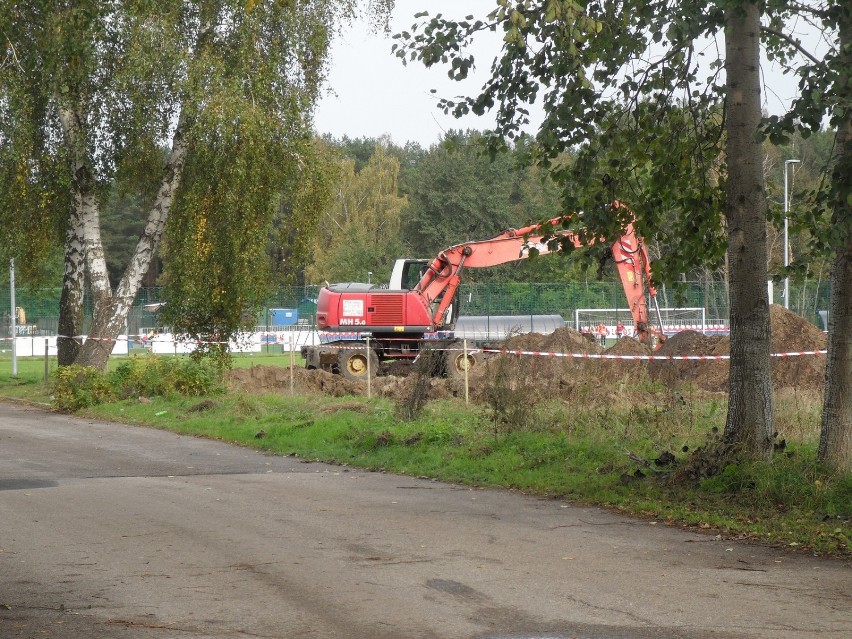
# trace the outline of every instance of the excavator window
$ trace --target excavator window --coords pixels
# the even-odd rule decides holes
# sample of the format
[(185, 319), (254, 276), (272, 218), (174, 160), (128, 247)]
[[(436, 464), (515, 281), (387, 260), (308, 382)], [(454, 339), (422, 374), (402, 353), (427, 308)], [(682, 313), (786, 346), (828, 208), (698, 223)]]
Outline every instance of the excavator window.
[(402, 282), (402, 288), (409, 290), (414, 289), (428, 268), (428, 260), (408, 260), (403, 267)]

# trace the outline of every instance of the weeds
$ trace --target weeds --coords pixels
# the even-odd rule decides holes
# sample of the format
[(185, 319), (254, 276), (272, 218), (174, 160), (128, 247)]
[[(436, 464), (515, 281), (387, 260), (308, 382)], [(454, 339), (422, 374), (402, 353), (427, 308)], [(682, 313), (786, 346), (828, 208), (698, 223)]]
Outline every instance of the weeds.
[(518, 383), (518, 379), (525, 376), (522, 368), (529, 368), (530, 360), (501, 356), (486, 361), (486, 371), (485, 398), (490, 411), (494, 437), (497, 438), (501, 432), (513, 432), (530, 428), (536, 417), (533, 411), (534, 395), (529, 388)]
[(419, 417), (428, 401), (431, 382), (433, 378), (440, 375), (445, 366), (445, 355), (440, 351), (425, 347), (420, 353), (416, 360), (408, 380), (410, 391), (397, 405), (397, 413), (403, 420), (410, 421)]
[(101, 403), (111, 401), (116, 395), (114, 386), (109, 382), (104, 374), (94, 368), (75, 365), (61, 368), (56, 373), (52, 389), (54, 406), (60, 411), (73, 412)]
[(52, 392), (54, 408), (64, 412), (75, 412), (94, 405), (119, 399), (176, 395), (191, 396), (203, 396), (223, 390), (216, 371), (211, 363), (192, 359), (148, 357), (142, 358), (133, 357), (124, 361), (113, 372), (103, 373), (90, 367), (72, 366), (59, 368), (53, 377)]
[(132, 357), (122, 362), (115, 370), (108, 374), (109, 381), (121, 398), (137, 396), (160, 396), (172, 393), (188, 396), (198, 396), (210, 393), (219, 387), (219, 373), (212, 361), (187, 358), (149, 356), (144, 358)]

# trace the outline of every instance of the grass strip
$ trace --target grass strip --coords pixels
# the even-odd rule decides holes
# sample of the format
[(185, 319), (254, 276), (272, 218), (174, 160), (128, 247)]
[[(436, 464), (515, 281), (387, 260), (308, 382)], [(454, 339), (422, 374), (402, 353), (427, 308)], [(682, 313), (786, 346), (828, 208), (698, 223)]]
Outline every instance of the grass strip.
[[(134, 397), (89, 407), (81, 414), (106, 420), (150, 426), (183, 434), (207, 437), (274, 453), (483, 487), (501, 487), (588, 505), (598, 505), (649, 519), (651, 523), (694, 527), (725, 538), (736, 538), (849, 558), (852, 533), (852, 474), (834, 475), (815, 461), (818, 430), (818, 403), (802, 395), (779, 397), (776, 423), (784, 425), (789, 444), (768, 463), (731, 464), (712, 477), (697, 480), (683, 472), (697, 448), (708, 446), (724, 420), (725, 406), (719, 399), (687, 395), (672, 401), (670, 391), (645, 387), (627, 390), (624, 403), (601, 405), (579, 399), (568, 407), (558, 402), (543, 402), (510, 424), (486, 406), (467, 407), (459, 400), (431, 401), (415, 420), (401, 419), (398, 405), (386, 399), (356, 397), (336, 398), (322, 395), (256, 394), (232, 391), (200, 397), (164, 396), (145, 398)], [(10, 377), (0, 359), (0, 396), (44, 403), (50, 402), (50, 387), (44, 384), (44, 361), (21, 360), (17, 377)], [(290, 357), (261, 355), (235, 358), (235, 366), (276, 363), (287, 366)], [(111, 358), (111, 368), (119, 367), (126, 358)]]

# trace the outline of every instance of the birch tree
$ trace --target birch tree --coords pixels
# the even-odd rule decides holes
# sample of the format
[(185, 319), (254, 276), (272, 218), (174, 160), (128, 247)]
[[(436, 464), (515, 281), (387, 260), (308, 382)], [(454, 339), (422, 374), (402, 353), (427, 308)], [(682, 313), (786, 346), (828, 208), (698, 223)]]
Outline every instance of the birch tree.
[[(131, 0), (26, 0), (0, 0), (0, 158), (5, 192), (11, 195), (0, 209), (3, 225), (19, 226), (23, 220), (36, 220), (49, 229), (45, 237), (64, 237), (65, 269), (60, 310), (60, 363), (104, 366), (183, 187), (185, 169), (195, 156), (213, 150), (238, 153), (243, 168), (250, 166), (257, 171), (255, 183), (265, 192), (240, 208), (239, 215), (259, 226), (267, 225), (275, 188), (271, 180), (281, 167), (299, 166), (299, 149), (310, 130), (312, 108), (325, 75), (329, 43), (337, 28), (355, 15), (358, 0), (295, 0), (287, 3), (237, 0), (146, 2)], [(100, 208), (108, 186), (144, 193), (148, 200), (147, 222), (118, 286), (110, 286), (100, 233)], [(82, 304), (85, 285), (90, 288), (94, 315), (83, 346), (75, 338), (82, 333)], [(12, 236), (23, 256), (38, 259), (38, 251), (24, 248), (28, 232)], [(383, 16), (393, 0), (375, 0), (366, 9)], [(195, 169), (191, 179), (214, 185), (217, 175)], [(234, 170), (221, 179), (239, 178), (245, 186), (247, 177)], [(253, 145), (262, 128), (271, 142)], [(43, 201), (33, 202), (32, 191), (47, 193)], [(185, 206), (197, 206), (200, 198), (184, 198)], [(8, 189), (17, 180), (24, 184), (15, 191)]]

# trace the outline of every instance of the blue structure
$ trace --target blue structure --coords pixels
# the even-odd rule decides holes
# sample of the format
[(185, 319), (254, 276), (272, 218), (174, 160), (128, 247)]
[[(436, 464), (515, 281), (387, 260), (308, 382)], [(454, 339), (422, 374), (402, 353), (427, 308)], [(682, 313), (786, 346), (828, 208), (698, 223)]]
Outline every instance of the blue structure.
[(285, 326), (293, 326), (297, 324), (299, 315), (298, 309), (269, 309), (270, 315), (270, 325), (274, 327)]

